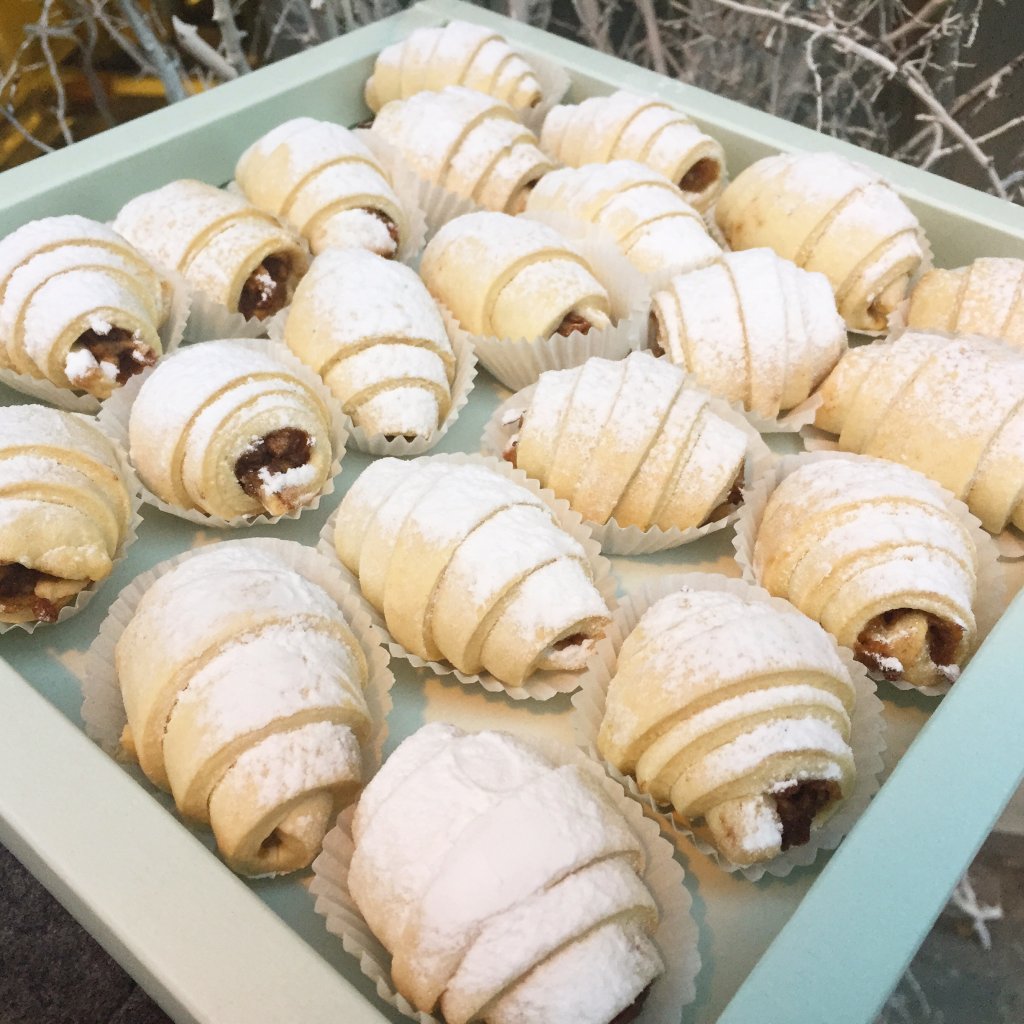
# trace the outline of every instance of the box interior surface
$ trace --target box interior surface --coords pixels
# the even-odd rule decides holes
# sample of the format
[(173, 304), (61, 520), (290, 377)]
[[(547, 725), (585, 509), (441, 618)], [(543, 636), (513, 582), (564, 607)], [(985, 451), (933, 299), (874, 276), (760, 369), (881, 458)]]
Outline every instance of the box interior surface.
[[(170, 802), (92, 746), (81, 732), (76, 673), (110, 603), (127, 581), (169, 556), (228, 536), (146, 509), (139, 541), (87, 609), (57, 629), (7, 633), (0, 642), (0, 653), (15, 672), (0, 672), (0, 835), (179, 1021), (302, 1021), (405, 1019), (379, 1002), (340, 942), (325, 931), (301, 878), (240, 882), (210, 853), (211, 837), (165, 812)], [(1019, 600), (937, 714), (936, 701), (881, 685), (889, 730), (888, 766), (900, 757), (927, 721), (917, 743), (838, 854), (788, 877), (753, 883), (725, 874), (699, 853), (683, 858), (702, 938), (697, 1000), (683, 1020), (737, 1024), (789, 1020), (867, 1022), (921, 940), (947, 893), (1024, 772), (1018, 741), (1024, 715), (1012, 695), (1021, 682), (1020, 637), (1024, 631), (1024, 607)], [(725, 145), (731, 172), (781, 148), (837, 148), (877, 166), (898, 184), (929, 233), (939, 265), (956, 266), (980, 255), (1020, 255), (1024, 249), (1024, 212), (979, 193), (870, 155), (470, 6), (432, 0), (410, 11), (0, 176), (0, 235), (35, 217), (74, 211), (106, 220), (131, 196), (183, 175), (221, 184), (230, 178), (237, 155), (255, 137), (286, 118), (302, 114), (355, 124), (366, 115), (361, 89), (377, 51), (421, 24), (434, 24), (456, 15), (495, 24), (523, 46), (563, 62), (573, 77), (572, 99), (624, 87), (661, 95), (693, 116)], [(526, 706), (392, 663), (398, 676), (388, 749), (425, 721), (444, 718), (472, 728), (484, 725), (572, 741), (568, 698)], [(670, 553), (612, 562), (624, 590), (663, 571), (702, 567), (738, 575), (728, 531)], [(436, 451), (476, 450), (484, 422), (507, 393), (482, 374), (469, 406)], [(349, 451), (336, 492), (315, 514), (243, 534), (313, 542), (327, 516), (369, 459)], [(1009, 579), (1014, 592), (1023, 582), (1019, 564)], [(849, 979), (852, 950), (859, 959), (855, 984)], [(28, 401), (4, 389), (3, 402)]]

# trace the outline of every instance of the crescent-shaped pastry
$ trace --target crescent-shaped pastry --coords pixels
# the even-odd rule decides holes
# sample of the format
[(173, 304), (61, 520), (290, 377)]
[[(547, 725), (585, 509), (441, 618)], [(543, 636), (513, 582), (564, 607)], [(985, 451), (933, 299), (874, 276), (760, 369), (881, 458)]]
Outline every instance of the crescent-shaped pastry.
[(114, 231), (97, 222), (74, 214), (32, 221), (0, 241), (0, 364), (21, 373), (48, 380), (59, 387), (79, 390), (102, 399), (158, 358), (163, 348), (158, 332), (169, 312), (170, 287), (138, 251)]
[(581, 545), (558, 526), (546, 504), (536, 494), (487, 466), (423, 459), (406, 462), (383, 458), (366, 468), (341, 502), (335, 529), (335, 546), (342, 563), (357, 576), (364, 596), (382, 614), (393, 638), (411, 653), (428, 660), (445, 659), (467, 675), (486, 671), (505, 684), (516, 687), (537, 670), (574, 671), (582, 667), (595, 638), (601, 636), (609, 618), (606, 604), (594, 586), (592, 569)]
[[(572, 1021), (576, 1024), (611, 1024), (639, 1004), (664, 966), (651, 937), (658, 923), (657, 906), (641, 878), (645, 856), (635, 833), (586, 770), (574, 765), (556, 766), (527, 743), (500, 732), (463, 733), (449, 724), (427, 725), (402, 743), (365, 790), (353, 818), (354, 849), (348, 875), (348, 890), (370, 927), (392, 954), (392, 978), (397, 989), (425, 1014), (440, 1009), (447, 1024)], [(409, 822), (416, 822), (416, 842), (409, 842)]]
[(153, 783), (171, 792), (182, 815), (211, 825), (221, 852), (234, 871), (256, 875), (287, 872), (309, 866), (339, 810), (351, 801), (362, 778), (362, 750), (371, 721), (363, 691), (368, 677), (365, 656), (333, 598), (272, 553), (225, 544), (212, 546), (159, 577), (147, 590), (115, 647), (115, 662), (128, 722), (121, 742)]
[(1024, 530), (1024, 353), (990, 340), (908, 332), (891, 344), (875, 344), (850, 350), (822, 386), (823, 401), (815, 425), (839, 436), (839, 448), (903, 463), (935, 480), (967, 504), (988, 532), (999, 533), (1010, 524)]
[(499, 213), (481, 212), (461, 216), (445, 224), (425, 247), (419, 272), (431, 293), (452, 312), (466, 330), (476, 334), (532, 339), (608, 327), (612, 320), (608, 292), (594, 276), (586, 261), (556, 230), (540, 223)]
[(363, 251), (336, 249), (319, 255), (298, 287), (286, 321), (284, 339), (295, 354), (320, 375), (355, 424), (371, 434), (413, 437), (431, 435), (446, 417), (451, 405), (451, 384), (455, 368), (455, 358), (440, 313), (421, 279), (409, 268)]
[(554, 166), (538, 147), (536, 137), (518, 120), (510, 106), (479, 92), (459, 86), (449, 86), (438, 92), (420, 92), (404, 100), (394, 100), (384, 105), (374, 120), (371, 130), (397, 149), (421, 177), (484, 208), (514, 214), (523, 210), (529, 189)]
[(405, 39), (382, 50), (375, 63), (373, 72), (365, 87), (365, 99), (371, 110), (375, 112), (390, 101), (407, 98), (422, 91), (438, 91), (447, 86), (463, 86), (490, 95), (520, 112), (535, 106), (542, 100), (542, 89), (533, 68), (502, 36), (479, 25), (454, 19), (443, 27), (425, 27), (416, 29)]
[(827, 279), (822, 274), (806, 272), (767, 248), (724, 254), (718, 263), (674, 278), (665, 289), (653, 295), (649, 342), (651, 349), (691, 373), (702, 387), (760, 416), (772, 420), (805, 400), (834, 367), (847, 347), (846, 331)]
[(904, 299), (924, 257), (921, 225), (892, 187), (874, 171), (831, 153), (778, 154), (758, 161), (742, 172), (725, 190), (717, 203), (715, 217), (731, 249), (738, 250), (767, 246), (804, 269), (822, 272), (831, 281), (840, 313), (851, 331), (885, 331), (888, 317)]
[(685, 589), (657, 601), (646, 611), (621, 647), (598, 737), (599, 753), (621, 772), (635, 776), (640, 788), (687, 819), (704, 818), (717, 850), (736, 864), (747, 865), (770, 859), (784, 850), (807, 843), (812, 829), (820, 827), (853, 791), (856, 770), (849, 742), (854, 694), (852, 681), (831, 640), (820, 626), (795, 610), (725, 592)]
[(924, 687), (955, 681), (978, 640), (974, 613), (978, 557), (973, 538), (949, 508), (943, 493), (932, 481), (910, 469), (882, 459), (838, 457), (812, 461), (786, 476), (770, 496), (753, 547), (753, 568), (758, 581), (772, 594), (785, 598), (818, 622), (863, 663), (886, 677)]
[(159, 364), (143, 384), (131, 408), (129, 423), (130, 457), (144, 483), (165, 503), (228, 519), (261, 514), (284, 515), (308, 505), (321, 492), (330, 474), (333, 458), (329, 413), (319, 397), (285, 362), (242, 343), (224, 340), (189, 346)]
[(587, 164), (577, 168), (564, 168), (546, 174), (529, 194), (526, 210), (567, 215), (581, 222), (594, 225), (608, 232), (625, 257), (642, 273), (650, 274), (667, 271), (684, 272), (704, 266), (722, 257), (720, 248), (710, 237), (701, 215), (686, 201), (678, 187), (658, 171), (632, 160), (617, 160), (609, 163)]
[(555, 159), (573, 167), (624, 159), (638, 161), (659, 172), (679, 187), (685, 200), (701, 211), (706, 210), (721, 190), (725, 179), (724, 151), (718, 142), (701, 131), (691, 119), (664, 102), (619, 90), (609, 96), (588, 98), (578, 105), (555, 106), (546, 116), (541, 134), (541, 148)]
[(976, 334), (1001, 340), (1019, 349), (1024, 349), (1024, 260), (1009, 258), (979, 258), (968, 266), (951, 270), (933, 269), (924, 274), (912, 290), (906, 317), (907, 327), (917, 330), (933, 330), (961, 334)]
[(366, 249), (386, 257), (395, 257), (408, 228), (406, 216), (378, 160), (353, 133), (343, 126), (302, 116), (285, 122), (258, 139), (242, 154), (236, 166), (235, 179), (252, 204), (281, 220), (308, 241), (315, 255), (331, 247)]
[(300, 239), (271, 216), (257, 209), (242, 197), (196, 180), (180, 179), (130, 200), (119, 212), (113, 226), (142, 252), (182, 274), (193, 287), (232, 312), (240, 312), (245, 318), (263, 320), (275, 314), (289, 302), (296, 284), (308, 266), (308, 253)]
[(505, 458), (566, 500), (586, 519), (603, 524), (613, 517), (621, 527), (684, 529), (698, 526), (728, 513), (738, 503), (747, 446), (746, 434), (708, 408), (709, 395), (686, 385), (685, 375), (668, 362), (637, 352), (618, 362), (593, 357), (580, 367), (542, 373)]
[(79, 592), (108, 576), (127, 539), (132, 519), (131, 483), (124, 476), (113, 444), (89, 418), (37, 405), (0, 407), (0, 622), (55, 621), (61, 609), (75, 600)]

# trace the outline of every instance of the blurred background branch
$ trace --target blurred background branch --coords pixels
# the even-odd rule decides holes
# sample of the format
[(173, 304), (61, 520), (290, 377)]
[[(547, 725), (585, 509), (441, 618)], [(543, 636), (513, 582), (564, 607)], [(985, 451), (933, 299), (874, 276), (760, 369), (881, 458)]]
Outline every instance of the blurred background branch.
[[(854, 143), (957, 178), (1001, 196), (1024, 203), (1024, 41), (1018, 8), (993, 0), (636, 0), (495, 0), (487, 6), (687, 82)], [(3, 0), (0, 13), (0, 167), (10, 165), (204, 89), (388, 15), (407, 5), (399, 0)]]

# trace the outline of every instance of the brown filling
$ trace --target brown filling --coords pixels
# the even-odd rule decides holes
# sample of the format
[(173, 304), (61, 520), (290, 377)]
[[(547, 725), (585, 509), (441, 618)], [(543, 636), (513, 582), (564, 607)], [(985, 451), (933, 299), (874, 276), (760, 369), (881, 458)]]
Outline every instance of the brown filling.
[(236, 461), (234, 471), (237, 479), (244, 492), (252, 497), (262, 501), (262, 493), (266, 483), (265, 475), (282, 473), (308, 463), (311, 453), (310, 437), (306, 432), (296, 428), (287, 427), (272, 431), (252, 444)]
[(99, 334), (91, 329), (84, 332), (75, 343), (75, 347), (86, 348), (99, 364), (107, 363), (117, 367), (116, 382), (118, 386), (124, 385), (130, 378), (156, 362), (157, 356), (148, 346), (139, 344), (131, 332), (123, 328), (113, 327), (107, 334)]
[[(963, 628), (957, 624), (946, 621), (930, 613), (903, 608), (890, 610), (870, 620), (858, 636), (854, 655), (856, 659), (889, 680), (901, 679), (908, 662), (918, 661), (923, 653), (936, 667), (950, 666), (954, 664), (963, 634)], [(911, 659), (907, 657), (908, 652), (900, 649), (898, 643), (900, 638), (892, 634), (902, 615), (923, 615), (927, 622), (924, 651), (914, 652), (917, 656)], [(899, 667), (891, 663), (893, 658), (899, 663)]]
[(575, 331), (585, 334), (589, 332), (593, 325), (587, 320), (574, 311), (570, 311), (565, 317), (559, 327), (557, 328), (556, 333), (567, 337)]
[(0, 613), (19, 613), (28, 610), (36, 621), (45, 622), (55, 622), (59, 611), (72, 597), (55, 602), (35, 595), (35, 587), (40, 582), (61, 582), (59, 578), (24, 566), (18, 563), (0, 564)]
[(285, 306), (288, 296), (288, 282), (290, 274), (290, 261), (286, 256), (270, 255), (255, 269), (244, 284), (238, 305), (239, 312), (247, 319), (255, 318), (262, 321), (274, 315)]
[(772, 794), (782, 825), (782, 836), (781, 849), (785, 851), (791, 847), (803, 845), (809, 841), (811, 824), (818, 813), (841, 795), (838, 784), (834, 781), (818, 780), (806, 780), (794, 783)]
[(680, 180), (679, 186), (682, 191), (693, 193), (701, 193), (715, 183), (719, 176), (719, 166), (716, 160), (709, 158), (702, 158), (689, 168)]
[(742, 500), (742, 492), (744, 468), (741, 464), (730, 490), (723, 502), (714, 509), (705, 520), (705, 524), (718, 521), (728, 516), (738, 508)]
[(650, 992), (652, 986), (648, 985), (629, 1006), (624, 1009), (611, 1020), (608, 1024), (631, 1024), (639, 1018), (646, 1000)]
[(554, 650), (559, 651), (563, 650), (571, 646), (576, 646), (585, 642), (589, 638), (584, 634), (580, 633), (576, 633), (557, 641), (552, 645)]
[(655, 312), (652, 311), (649, 316), (648, 327), (648, 347), (654, 356), (660, 357), (666, 353), (660, 343), (660, 338), (661, 332), (659, 320)]
[(375, 115), (371, 114), (367, 118), (353, 126), (353, 129), (370, 129), (374, 123)]

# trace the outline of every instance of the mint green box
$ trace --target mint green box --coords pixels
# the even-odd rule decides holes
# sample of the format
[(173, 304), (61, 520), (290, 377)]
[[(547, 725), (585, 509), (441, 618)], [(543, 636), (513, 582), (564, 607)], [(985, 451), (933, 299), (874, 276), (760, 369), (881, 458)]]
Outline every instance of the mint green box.
[[(234, 877), (210, 851), (210, 837), (167, 812), (168, 801), (101, 752), (82, 734), (75, 672), (117, 590), (138, 573), (199, 542), (226, 538), (148, 509), (138, 542), (86, 610), (57, 629), (7, 633), (0, 647), (0, 837), (177, 1021), (210, 1024), (353, 1024), (404, 1019), (381, 1002), (336, 939), (326, 933), (300, 880), (246, 882)], [(682, 1021), (727, 1024), (869, 1024), (945, 902), (946, 897), (1024, 774), (1024, 601), (1017, 598), (949, 696), (940, 703), (884, 688), (892, 758), (910, 744), (878, 796), (836, 854), (788, 877), (754, 884), (718, 872), (697, 856), (684, 861), (702, 937), (697, 1003), (685, 1009)], [(35, 217), (74, 211), (105, 220), (133, 195), (183, 175), (224, 183), (245, 144), (284, 119), (302, 114), (354, 124), (367, 115), (361, 92), (377, 51), (415, 28), (459, 17), (494, 26), (524, 49), (561, 62), (573, 76), (572, 100), (624, 87), (660, 97), (689, 113), (725, 146), (731, 173), (773, 150), (833, 149), (872, 165), (895, 183), (926, 227), (939, 265), (957, 266), (981, 255), (1024, 255), (1024, 210), (454, 0), (426, 0), (408, 11), (214, 90), (0, 175), (0, 236)], [(428, 718), (446, 716), (466, 725), (482, 723), (567, 737), (568, 701), (513, 707), (501, 698), (421, 676), (399, 664), (389, 748)], [(730, 571), (729, 537), (718, 534), (696, 545), (648, 559), (615, 559), (615, 570), (626, 588), (659, 572), (698, 566)], [(352, 451), (346, 455), (338, 492), (314, 514), (244, 535), (272, 535), (312, 543), (324, 520), (368, 458)], [(475, 450), (483, 424), (503, 393), (485, 377), (459, 422), (437, 450)], [(26, 400), (4, 389), (5, 403)]]

